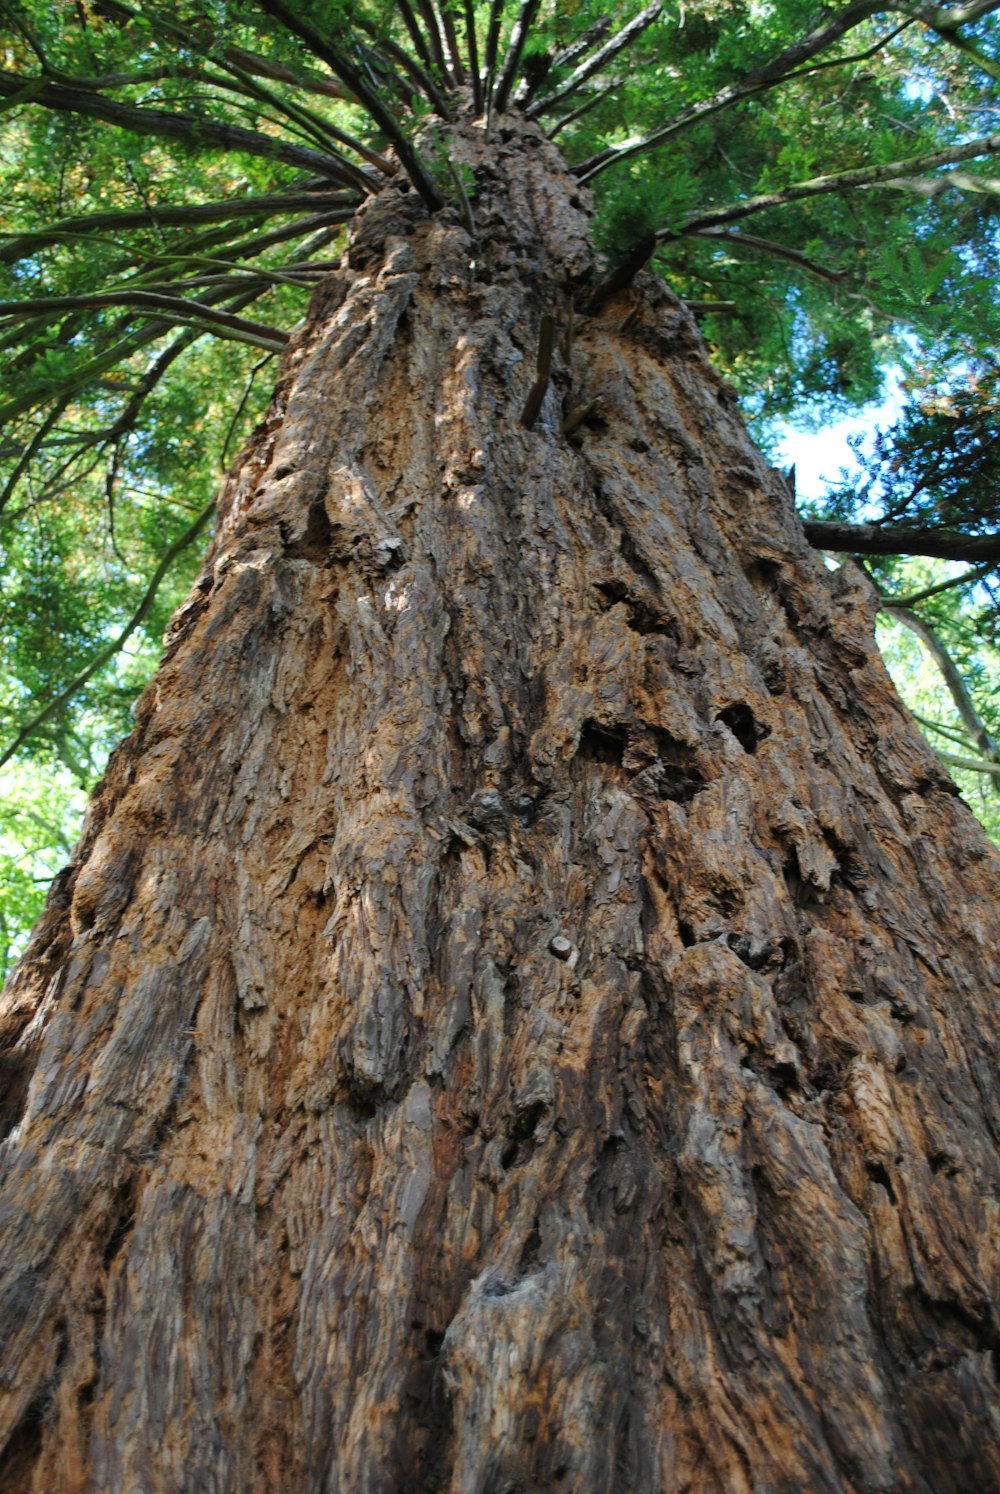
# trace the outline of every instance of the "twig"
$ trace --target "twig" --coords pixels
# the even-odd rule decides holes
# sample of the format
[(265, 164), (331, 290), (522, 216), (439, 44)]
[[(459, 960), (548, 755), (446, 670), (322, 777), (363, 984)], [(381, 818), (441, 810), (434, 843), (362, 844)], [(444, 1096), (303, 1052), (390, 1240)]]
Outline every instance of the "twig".
[(971, 568), (958, 576), (926, 587), (902, 597), (885, 598), (887, 603), (898, 607), (912, 607), (925, 600), (958, 586), (969, 583), (974, 583), (989, 574), (994, 568), (993, 563)]
[(521, 425), (529, 429), (537, 417), (541, 407), (549, 381), (555, 336), (555, 318), (547, 312), (542, 315), (540, 324), (536, 379), (530, 390), (520, 418)]

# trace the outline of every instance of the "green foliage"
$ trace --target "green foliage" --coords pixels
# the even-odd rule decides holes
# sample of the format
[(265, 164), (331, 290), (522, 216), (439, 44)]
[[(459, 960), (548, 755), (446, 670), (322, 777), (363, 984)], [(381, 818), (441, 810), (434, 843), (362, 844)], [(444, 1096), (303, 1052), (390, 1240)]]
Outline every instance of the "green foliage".
[[(913, 710), (933, 749), (944, 754), (947, 767), (963, 796), (993, 840), (1000, 843), (1000, 778), (993, 773), (962, 768), (955, 760), (975, 761), (979, 756), (932, 657), (912, 632), (885, 613), (876, 634), (879, 647), (898, 690)], [(973, 689), (976, 703), (985, 725), (994, 741), (1000, 740), (1000, 652), (994, 635), (985, 639), (971, 628), (971, 616), (962, 614), (958, 598), (950, 609), (951, 617), (942, 623), (939, 612), (936, 626)]]
[[(159, 638), (198, 561), (192, 523), (263, 408), (277, 355), (316, 281), (340, 256), (344, 226), (362, 197), (402, 170), (431, 210), (460, 211), (474, 232), (474, 181), (451, 160), (435, 123), (469, 108), (469, 88), (455, 85), (456, 55), (467, 70), (466, 10), (392, 0), (80, 0), (54, 7), (39, 0), (0, 0), (0, 358), (0, 744), (19, 743), (4, 835), (42, 853), (32, 825), (61, 822), (70, 783), (91, 784), (157, 655)], [(510, 99), (550, 132), (595, 193), (597, 244), (614, 263), (652, 232), (660, 237), (654, 265), (699, 312), (714, 355), (761, 433), (782, 414), (816, 422), (869, 401), (893, 362), (910, 368), (914, 405), (853, 482), (830, 499), (831, 514), (991, 534), (998, 525), (995, 350), (1000, 334), (996, 179), (987, 148), (968, 150), (993, 128), (1000, 63), (1000, 6), (955, 31), (947, 8), (885, 11), (837, 29), (854, 7), (818, 8), (813, 0), (695, 0), (644, 12), (636, 0), (610, 10), (599, 0), (546, 0), (534, 11)], [(987, 577), (927, 603), (988, 714), (995, 611)], [(483, 88), (498, 80), (524, 14), (520, 3), (472, 5)], [(877, 583), (898, 594), (914, 590), (924, 562), (873, 561)], [(29, 912), (32, 876), (12, 852), (6, 864), (9, 919)], [(485, 77), (494, 20), (497, 64)]]
[(884, 522), (987, 534), (1000, 527), (1000, 365), (983, 362), (973, 365), (963, 363), (946, 378), (940, 367), (918, 364), (909, 381), (911, 400), (896, 427), (878, 433), (871, 456), (859, 456), (859, 470), (853, 482), (831, 495), (827, 507), (839, 517), (850, 518), (866, 507), (879, 513)]
[(52, 772), (45, 763), (24, 762), (0, 771), (0, 972), (0, 981), (4, 980), (25, 945), (30, 928), (41, 913), (51, 879), (68, 860), (83, 812), (85, 797), (65, 769)]

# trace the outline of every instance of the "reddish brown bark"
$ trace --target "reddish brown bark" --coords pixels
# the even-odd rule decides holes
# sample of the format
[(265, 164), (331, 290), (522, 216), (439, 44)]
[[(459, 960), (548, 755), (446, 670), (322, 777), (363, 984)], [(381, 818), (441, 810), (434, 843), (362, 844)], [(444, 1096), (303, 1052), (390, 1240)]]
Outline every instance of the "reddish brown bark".
[(434, 215), (393, 188), (371, 203), (295, 340), (269, 418), (227, 485), (205, 575), (176, 619), (164, 662), (91, 807), (86, 831), (1, 1009), (8, 1136), (0, 1157), (0, 1485), (6, 1490), (419, 1490), (966, 1491), (1000, 1484), (997, 1388), (996, 856), (899, 703), (874, 648), (870, 594), (852, 567), (830, 574), (807, 546), (784, 485), (755, 453), (682, 305), (648, 276), (558, 338), (546, 396), (530, 430), (519, 420), (535, 376), (540, 323), (597, 283), (583, 198), (541, 136), (523, 127), (455, 140), (477, 172), (475, 243), (455, 210)]

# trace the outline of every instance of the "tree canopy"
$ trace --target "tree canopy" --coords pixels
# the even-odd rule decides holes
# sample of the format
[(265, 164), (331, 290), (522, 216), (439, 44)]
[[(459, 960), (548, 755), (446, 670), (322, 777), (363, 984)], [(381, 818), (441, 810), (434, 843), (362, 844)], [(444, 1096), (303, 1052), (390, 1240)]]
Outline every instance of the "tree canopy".
[[(819, 420), (870, 401), (892, 366), (904, 368), (912, 400), (899, 426), (806, 524), (817, 547), (863, 557), (887, 610), (936, 654), (947, 694), (924, 712), (946, 762), (1000, 788), (994, 695), (1000, 523), (997, 490), (998, 133), (994, 85), (1000, 74), (1000, 0), (955, 5), (706, 0), (613, 5), (571, 0), (201, 0), (134, 6), (118, 0), (0, 0), (0, 227), (0, 338), (6, 370), (0, 402), (0, 529), (3, 653), (0, 681), (0, 763), (51, 768), (48, 786), (13, 792), (0, 839), (18, 915), (32, 911), (32, 876), (21, 862), (26, 827), (57, 823), (76, 784), (90, 784), (154, 661), (166, 619), (192, 578), (220, 474), (261, 413), (286, 342), (316, 283), (340, 258), (346, 226), (363, 200), (394, 182), (432, 213), (459, 213), (475, 231), (476, 182), (449, 154), (449, 128), (468, 116), (497, 131), (506, 111), (520, 111), (556, 140), (596, 203), (595, 234), (615, 284), (650, 263), (696, 311), (713, 352), (763, 439), (780, 416)], [(602, 287), (579, 287), (579, 315)]]

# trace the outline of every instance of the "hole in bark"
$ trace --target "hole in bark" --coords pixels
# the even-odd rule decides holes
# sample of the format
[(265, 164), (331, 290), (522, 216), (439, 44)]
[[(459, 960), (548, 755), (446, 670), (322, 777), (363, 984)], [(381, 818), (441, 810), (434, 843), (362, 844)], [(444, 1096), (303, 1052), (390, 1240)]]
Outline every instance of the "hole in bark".
[(549, 790), (543, 787), (537, 794), (523, 793), (513, 800), (513, 811), (520, 821), (524, 828), (529, 829), (536, 823), (543, 809)]
[(770, 965), (780, 965), (783, 961), (783, 956), (779, 945), (767, 942), (756, 943), (750, 934), (731, 932), (726, 939), (727, 945), (748, 968), (756, 972)]
[(811, 1082), (817, 1094), (839, 1091), (842, 1087), (839, 1070), (831, 1063), (825, 1063), (819, 1065), (811, 1075)]
[(121, 1190), (115, 1202), (112, 1218), (112, 1223), (102, 1256), (102, 1262), (105, 1272), (109, 1270), (115, 1257), (119, 1253), (132, 1229), (136, 1216), (134, 1184), (130, 1184)]
[(374, 1118), (378, 1111), (378, 1102), (373, 1092), (362, 1092), (356, 1089), (351, 1089), (345, 1097), (345, 1106), (352, 1121), (359, 1124), (366, 1124)]
[(23, 1115), (31, 1076), (34, 1066), (25, 1052), (8, 1052), (0, 1056), (0, 1141), (4, 1140), (19, 1123)]
[(545, 1112), (547, 1107), (544, 1101), (536, 1101), (519, 1112), (510, 1128), (507, 1141), (501, 1153), (501, 1163), (505, 1170), (516, 1163), (519, 1165), (526, 1161), (533, 1147), (533, 1136), (538, 1121)]
[(520, 1253), (518, 1264), (518, 1275), (527, 1275), (538, 1263), (541, 1240), (539, 1229), (539, 1221), (537, 1216), (531, 1230), (525, 1240)]
[(744, 703), (737, 703), (723, 709), (718, 713), (716, 720), (721, 721), (728, 727), (746, 753), (753, 755), (757, 748), (758, 743), (770, 734), (770, 727), (758, 723), (750, 707)]
[(32, 1477), (41, 1449), (41, 1428), (49, 1401), (48, 1392), (43, 1389), (29, 1403), (0, 1456), (0, 1487), (8, 1494), (27, 1494), (32, 1485)]
[(626, 734), (600, 725), (589, 719), (583, 723), (576, 755), (582, 759), (614, 764), (620, 766), (626, 745)]
[(990, 1352), (992, 1366), (994, 1377), (1000, 1383), (1000, 1337), (993, 1340)]
[(426, 1350), (428, 1355), (432, 1357), (436, 1357), (440, 1354), (444, 1341), (445, 1334), (438, 1330), (430, 1329), (426, 1329), (424, 1335)]
[(604, 610), (619, 603), (625, 604), (628, 610), (628, 625), (631, 630), (641, 635), (661, 635), (669, 637), (675, 642), (679, 642), (679, 632), (676, 620), (662, 609), (654, 600), (619, 580), (598, 583), (595, 589), (601, 596)]
[(886, 1167), (880, 1162), (868, 1162), (865, 1169), (872, 1181), (882, 1186), (885, 1190), (891, 1203), (895, 1205), (897, 1201), (894, 1189)]
[(786, 1099), (792, 1096), (799, 1088), (798, 1074), (795, 1064), (789, 1061), (779, 1061), (770, 1066), (769, 1075), (772, 1086), (782, 1099)]

